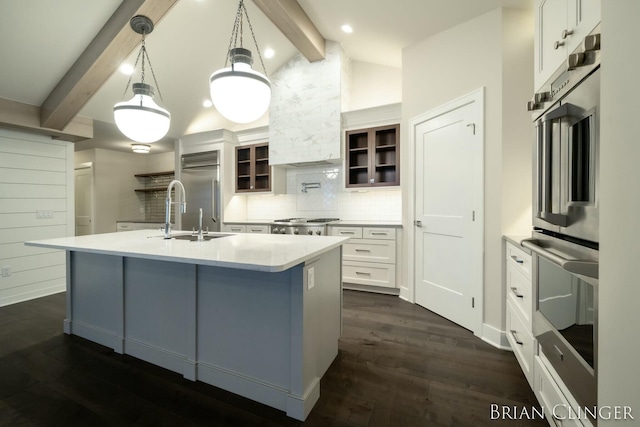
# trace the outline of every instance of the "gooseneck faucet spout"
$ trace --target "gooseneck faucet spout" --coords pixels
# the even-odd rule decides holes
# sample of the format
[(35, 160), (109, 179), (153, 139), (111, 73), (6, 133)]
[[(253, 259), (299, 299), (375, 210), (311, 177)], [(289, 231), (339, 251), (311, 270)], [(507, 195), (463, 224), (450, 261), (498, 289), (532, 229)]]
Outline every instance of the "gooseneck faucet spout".
[(171, 239), (170, 229), (171, 227), (170, 223), (170, 219), (171, 205), (177, 202), (172, 202), (171, 193), (172, 190), (175, 185), (179, 186), (181, 190), (181, 200), (179, 213), (186, 213), (186, 199), (185, 190), (183, 184), (178, 180), (174, 180), (170, 182), (167, 188), (166, 202), (165, 205), (166, 209), (165, 214), (165, 218), (164, 239)]

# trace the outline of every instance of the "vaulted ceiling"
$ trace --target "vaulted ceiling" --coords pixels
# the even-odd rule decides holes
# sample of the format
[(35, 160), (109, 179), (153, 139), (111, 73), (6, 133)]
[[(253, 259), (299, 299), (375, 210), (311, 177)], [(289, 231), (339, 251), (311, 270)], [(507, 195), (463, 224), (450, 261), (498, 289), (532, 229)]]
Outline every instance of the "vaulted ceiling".
[[(122, 62), (134, 63), (141, 37), (129, 28), (129, 19), (136, 14), (148, 15), (155, 22), (155, 29), (146, 39), (146, 45), (162, 95), (162, 104), (173, 114), (169, 136), (155, 145), (154, 152), (171, 149), (173, 140), (187, 134), (222, 128), (237, 130), (268, 124), (268, 113), (257, 122), (242, 126), (226, 121), (212, 108), (201, 105), (208, 96), (208, 77), (224, 65), (238, 0), (21, 0), (0, 2), (0, 125), (44, 133), (69, 140), (82, 141), (82, 147), (101, 146), (128, 150), (130, 142), (113, 125), (113, 105), (132, 94), (123, 95), (129, 77), (117, 71)], [(498, 7), (531, 9), (533, 0), (246, 0), (246, 5), (260, 50), (273, 49), (276, 56), (264, 60), (267, 73), (273, 73), (299, 51), (312, 61), (322, 57), (322, 39), (339, 41), (352, 60), (400, 68), (404, 47)], [(350, 24), (355, 31), (347, 35), (339, 29), (342, 24)], [(245, 46), (253, 49), (249, 31), (245, 25)]]

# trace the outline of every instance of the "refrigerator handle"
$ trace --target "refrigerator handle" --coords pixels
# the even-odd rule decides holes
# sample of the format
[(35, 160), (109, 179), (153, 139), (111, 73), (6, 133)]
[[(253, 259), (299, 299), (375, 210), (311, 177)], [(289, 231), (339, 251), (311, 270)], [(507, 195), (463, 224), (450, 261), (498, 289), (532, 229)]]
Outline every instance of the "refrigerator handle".
[(220, 200), (219, 199), (219, 180), (212, 180), (212, 218), (213, 222), (218, 222), (220, 214), (219, 209)]

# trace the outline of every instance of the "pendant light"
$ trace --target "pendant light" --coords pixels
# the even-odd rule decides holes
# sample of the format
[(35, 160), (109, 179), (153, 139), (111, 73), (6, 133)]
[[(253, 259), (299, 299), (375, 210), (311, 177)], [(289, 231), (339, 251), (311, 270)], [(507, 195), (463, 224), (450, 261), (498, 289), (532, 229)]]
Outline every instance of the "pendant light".
[[(266, 71), (244, 3), (244, 0), (240, 0), (237, 12), (225, 63), (225, 68), (215, 71), (210, 78), (210, 91), (213, 104), (220, 114), (228, 120), (238, 123), (249, 123), (258, 119), (265, 113), (269, 106), (271, 95), (270, 82), (266, 76)], [(265, 74), (261, 74), (251, 68), (253, 60), (251, 51), (243, 47), (243, 26), (244, 16), (246, 18), (259, 59)], [(230, 62), (230, 66), (226, 65)]]
[[(153, 86), (145, 83), (145, 58), (149, 63), (153, 79), (162, 100), (162, 96), (145, 46), (145, 36), (153, 31), (153, 22), (145, 16), (139, 15), (130, 19), (130, 25), (135, 32), (142, 35), (142, 43), (134, 67), (134, 72), (141, 58), (141, 82), (132, 84), (134, 96), (127, 101), (117, 103), (114, 107), (114, 117), (116, 125), (125, 136), (137, 142), (146, 143), (152, 143), (164, 137), (169, 130), (171, 114), (153, 100), (155, 92)], [(126, 94), (134, 74), (132, 74), (126, 86), (123, 98)]]

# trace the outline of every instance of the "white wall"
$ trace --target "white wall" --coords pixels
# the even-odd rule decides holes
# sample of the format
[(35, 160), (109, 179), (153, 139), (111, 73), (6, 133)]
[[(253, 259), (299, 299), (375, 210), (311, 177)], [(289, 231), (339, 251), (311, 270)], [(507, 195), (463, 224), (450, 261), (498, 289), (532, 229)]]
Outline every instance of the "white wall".
[(357, 61), (351, 61), (351, 75), (349, 111), (355, 110), (359, 110), (372, 107), (397, 103), (402, 102), (402, 69)]
[[(25, 246), (23, 241), (70, 236), (74, 234), (73, 182), (74, 176), (72, 143), (54, 140), (48, 137), (10, 130), (0, 129), (0, 266), (10, 268), (9, 277), (0, 277), (0, 306), (6, 305), (63, 291), (66, 285), (65, 252)], [(37, 211), (51, 211), (53, 218), (37, 218)]]
[[(408, 144), (408, 123), (410, 119), (485, 86), (485, 195), (484, 202), (485, 232), (484, 255), (484, 322), (495, 328), (504, 329), (503, 294), (501, 279), (501, 238), (505, 231), (530, 233), (531, 224), (524, 219), (531, 204), (530, 172), (531, 168), (531, 140), (530, 116), (525, 107), (533, 86), (533, 17), (531, 13), (506, 9), (498, 9), (408, 47), (403, 50), (402, 144)], [(408, 224), (407, 209), (410, 194), (403, 196), (404, 224)], [(409, 150), (402, 150), (402, 163), (413, 161), (407, 157)], [(408, 182), (407, 168), (403, 168), (402, 181)], [(510, 194), (513, 188), (520, 188), (519, 195)]]
[(640, 145), (637, 132), (638, 102), (640, 98), (640, 60), (636, 54), (629, 54), (640, 35), (637, 19), (640, 15), (640, 3), (636, 0), (602, 0), (602, 25), (601, 120), (600, 153), (601, 157), (600, 192), (600, 253), (598, 365), (598, 406), (628, 405), (632, 407), (635, 420), (620, 421), (612, 420), (599, 420), (598, 426), (638, 425), (640, 418), (640, 394), (637, 389), (640, 378), (640, 333), (637, 327), (640, 296), (638, 261), (640, 194), (638, 187), (640, 180)]

